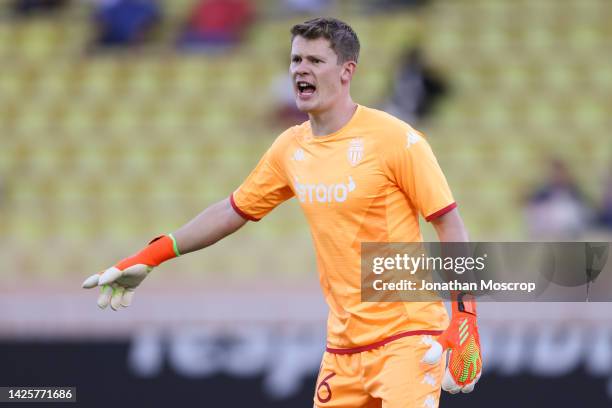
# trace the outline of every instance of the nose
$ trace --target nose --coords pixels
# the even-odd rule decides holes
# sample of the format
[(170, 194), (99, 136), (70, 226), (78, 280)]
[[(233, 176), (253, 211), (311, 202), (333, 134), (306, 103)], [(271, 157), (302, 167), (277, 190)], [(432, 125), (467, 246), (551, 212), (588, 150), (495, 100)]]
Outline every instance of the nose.
[(298, 62), (300, 63), (294, 63), (290, 65), (290, 70), (291, 74), (296, 75), (302, 75), (307, 73), (307, 68), (303, 61)]

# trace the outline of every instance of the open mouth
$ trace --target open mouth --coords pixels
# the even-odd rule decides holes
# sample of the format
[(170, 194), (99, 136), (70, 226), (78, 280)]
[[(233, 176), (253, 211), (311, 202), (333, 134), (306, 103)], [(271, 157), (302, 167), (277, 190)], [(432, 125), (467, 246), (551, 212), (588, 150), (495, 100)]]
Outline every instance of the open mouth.
[(300, 96), (309, 96), (313, 94), (316, 90), (316, 86), (308, 82), (304, 81), (298, 81), (297, 84), (297, 91)]

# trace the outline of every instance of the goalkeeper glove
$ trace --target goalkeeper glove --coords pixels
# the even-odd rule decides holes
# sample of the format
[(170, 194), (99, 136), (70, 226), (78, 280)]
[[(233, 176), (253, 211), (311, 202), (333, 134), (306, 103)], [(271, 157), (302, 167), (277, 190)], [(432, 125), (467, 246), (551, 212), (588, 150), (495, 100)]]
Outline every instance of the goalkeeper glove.
[(460, 392), (470, 393), (481, 376), (482, 366), (480, 343), (476, 317), (476, 303), (471, 295), (461, 294), (452, 294), (452, 318), (449, 326), (432, 345), (423, 358), (424, 362), (430, 364), (438, 363), (445, 349), (451, 349), (448, 365), (442, 383), (442, 389), (453, 394)]
[(112, 267), (89, 277), (83, 282), (82, 287), (87, 289), (101, 286), (101, 292), (97, 301), (98, 306), (103, 309), (110, 305), (113, 310), (118, 310), (120, 306), (125, 307), (129, 306), (132, 300), (135, 288), (140, 284), (152, 269), (167, 260), (179, 256), (178, 248), (174, 237), (170, 234), (157, 237), (150, 242), (148, 246), (136, 254), (122, 260)]

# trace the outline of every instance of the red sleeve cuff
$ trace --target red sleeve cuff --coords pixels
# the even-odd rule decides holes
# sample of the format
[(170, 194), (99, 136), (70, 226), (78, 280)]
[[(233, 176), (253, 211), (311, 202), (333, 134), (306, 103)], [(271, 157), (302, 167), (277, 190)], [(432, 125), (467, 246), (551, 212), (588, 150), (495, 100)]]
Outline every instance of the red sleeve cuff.
[(246, 220), (247, 220), (256, 222), (260, 220), (247, 214), (238, 207), (233, 197), (233, 192), (230, 196), (230, 203), (235, 212), (240, 216)]
[(457, 207), (456, 201), (455, 203), (454, 201), (453, 203), (431, 214), (424, 219), (429, 222), (449, 212)]

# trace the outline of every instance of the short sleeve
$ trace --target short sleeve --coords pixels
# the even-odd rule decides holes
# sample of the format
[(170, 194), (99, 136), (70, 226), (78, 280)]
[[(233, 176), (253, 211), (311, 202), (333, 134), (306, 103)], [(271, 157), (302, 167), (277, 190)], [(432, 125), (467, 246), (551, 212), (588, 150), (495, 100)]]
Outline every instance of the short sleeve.
[(279, 165), (278, 160), (280, 145), (277, 140), (264, 155), (256, 166), (245, 180), (239, 187), (230, 197), (230, 201), (235, 211), (244, 218), (253, 221), (258, 221), (279, 205), (293, 196), (294, 194), (288, 184), (284, 173)]
[(438, 163), (430, 146), (421, 133), (408, 127), (401, 136), (392, 138), (392, 143), (385, 149), (384, 164), (389, 177), (406, 195), (413, 205), (426, 220), (430, 221), (456, 208), (456, 204), (446, 179)]

